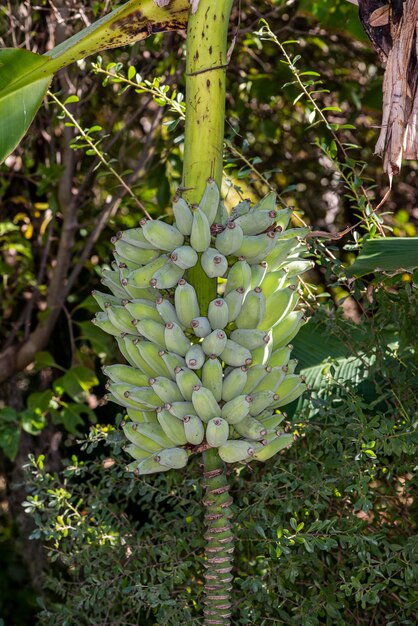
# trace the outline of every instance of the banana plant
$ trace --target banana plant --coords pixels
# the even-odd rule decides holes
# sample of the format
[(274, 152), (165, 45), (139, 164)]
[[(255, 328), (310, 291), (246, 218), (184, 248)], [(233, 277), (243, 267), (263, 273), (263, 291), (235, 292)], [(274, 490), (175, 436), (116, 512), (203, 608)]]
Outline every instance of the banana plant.
[[(174, 222), (142, 219), (138, 227), (115, 234), (112, 270), (103, 270), (102, 282), (108, 291), (93, 294), (101, 310), (93, 322), (115, 337), (125, 362), (106, 366), (108, 399), (123, 407), (126, 414), (122, 426), (126, 439), (126, 453), (132, 457), (125, 470), (138, 476), (185, 468), (193, 455), (203, 458), (205, 544), (204, 625), (231, 624), (234, 538), (231, 486), (227, 468), (256, 461), (265, 462), (292, 444), (293, 435), (284, 428), (285, 417), (283, 407), (303, 394), (308, 385), (296, 372), (290, 342), (306, 320), (300, 302), (299, 276), (313, 265), (306, 257), (306, 228), (290, 228), (292, 214), (290, 208), (277, 206), (275, 193), (270, 193), (252, 206), (244, 199), (228, 214), (221, 198), (228, 23), (233, 0), (201, 0), (193, 3), (188, 19), (186, 51), (186, 120), (182, 185), (172, 202)], [(31, 68), (17, 79), (12, 90), (3, 80), (3, 107), (7, 98), (29, 98), (33, 86), (32, 114), (49, 82), (52, 68), (57, 69), (81, 53), (97, 51), (96, 45), (110, 45), (101, 41), (97, 30), (121, 28), (138, 3), (128, 3), (121, 13), (95, 27), (73, 44), (66, 43), (46, 59), (33, 56)], [(183, 3), (175, 0), (159, 12), (177, 7), (183, 17)], [(17, 61), (9, 52), (10, 67)], [(153, 2), (141, 3), (154, 11)], [(116, 35), (111, 45), (120, 43)]]

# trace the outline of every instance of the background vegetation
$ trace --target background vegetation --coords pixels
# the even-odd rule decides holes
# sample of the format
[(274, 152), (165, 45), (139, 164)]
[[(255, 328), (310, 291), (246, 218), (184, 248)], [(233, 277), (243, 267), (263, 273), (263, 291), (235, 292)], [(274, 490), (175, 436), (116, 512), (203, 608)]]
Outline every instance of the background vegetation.
[[(315, 269), (306, 276), (306, 299), (312, 318), (294, 342), (301, 369), (313, 387), (311, 396), (289, 410), (288, 424), (299, 436), (294, 446), (273, 462), (235, 470), (237, 554), (234, 624), (348, 625), (387, 626), (417, 624), (417, 438), (416, 275), (403, 271), (369, 273), (355, 279), (345, 271), (367, 239), (382, 233), (404, 237), (416, 236), (418, 198), (415, 163), (405, 165), (386, 204), (374, 212), (388, 185), (373, 151), (380, 121), (382, 68), (359, 26), (355, 7), (344, 1), (243, 2), (233, 12), (230, 38), (234, 43), (228, 74), (224, 196), (229, 207), (241, 197), (257, 198), (273, 187), (295, 210), (294, 225), (303, 220), (323, 235), (311, 238)], [(181, 179), (183, 117), (184, 33), (162, 35), (76, 64), (58, 75), (51, 88), (64, 107), (51, 97), (39, 113), (29, 136), (1, 168), (0, 195), (1, 286), (0, 425), (0, 625), (65, 625), (198, 624), (202, 558), (199, 468), (134, 480), (123, 472), (126, 457), (120, 447), (118, 407), (103, 402), (104, 386), (100, 365), (117, 360), (116, 345), (90, 321), (96, 309), (90, 291), (100, 288), (100, 265), (109, 261), (113, 233), (138, 223), (143, 207), (154, 217), (169, 212), (170, 200)], [(72, 0), (32, 3), (11, 1), (0, 10), (0, 44), (44, 52), (117, 5), (107, 0), (89, 3)], [(37, 358), (27, 368), (20, 346)]]

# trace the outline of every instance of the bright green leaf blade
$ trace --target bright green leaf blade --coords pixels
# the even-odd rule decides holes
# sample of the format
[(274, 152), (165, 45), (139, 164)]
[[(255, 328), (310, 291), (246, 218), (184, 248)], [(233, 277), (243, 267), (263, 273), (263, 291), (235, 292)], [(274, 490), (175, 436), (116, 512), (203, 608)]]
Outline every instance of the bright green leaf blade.
[(410, 238), (379, 238), (366, 241), (363, 248), (355, 261), (346, 271), (347, 275), (351, 276), (355, 275), (360, 276), (382, 270), (390, 272), (406, 270), (413, 270), (418, 267), (418, 237)]

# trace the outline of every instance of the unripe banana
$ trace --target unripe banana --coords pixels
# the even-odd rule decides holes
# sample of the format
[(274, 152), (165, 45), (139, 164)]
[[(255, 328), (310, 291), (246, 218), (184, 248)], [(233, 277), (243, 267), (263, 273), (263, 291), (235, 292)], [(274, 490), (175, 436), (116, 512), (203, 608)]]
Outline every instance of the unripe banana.
[(202, 252), (210, 246), (211, 236), (210, 226), (206, 215), (198, 208), (193, 211), (193, 219), (190, 237), (190, 245), (198, 252)]
[(138, 340), (134, 340), (130, 337), (124, 337), (120, 342), (120, 347), (124, 349), (127, 356), (127, 360), (132, 366), (136, 367), (143, 373), (149, 377), (155, 375), (155, 369), (143, 358), (138, 346), (141, 343), (149, 343), (147, 342), (143, 342)]
[(150, 451), (144, 449), (132, 443), (125, 447), (124, 446), (124, 451), (126, 452), (136, 460), (138, 461), (149, 457), (150, 455)]
[(284, 271), (285, 270), (275, 270), (277, 271), (267, 273), (261, 285), (264, 292), (270, 296), (280, 289), (284, 289), (291, 284), (294, 285), (296, 284), (294, 279), (289, 279)]
[(290, 220), (292, 216), (293, 210), (290, 206), (285, 208), (277, 211), (276, 222), (276, 226), (280, 228), (282, 232), (283, 231), (287, 228)]
[(299, 300), (299, 295), (296, 289), (289, 286), (284, 289), (280, 289), (266, 299), (265, 315), (259, 325), (259, 329), (268, 330), (275, 326), (291, 312), (292, 312)]
[(296, 359), (290, 359), (286, 365), (282, 366), (282, 371), (287, 375), (294, 374), (296, 368), (298, 364), (298, 360)]
[(221, 417), (225, 419), (228, 423), (234, 425), (238, 423), (247, 416), (250, 410), (253, 400), (252, 396), (243, 394), (237, 396), (231, 400), (225, 403), (221, 410)]
[[(146, 424), (133, 424), (134, 428), (138, 434), (147, 437), (152, 440), (162, 448), (169, 448), (173, 445), (171, 441), (164, 432), (159, 423), (154, 424), (148, 423)], [(140, 443), (136, 444), (142, 447)], [(157, 453), (160, 454), (161, 450)]]
[(183, 326), (178, 318), (174, 305), (167, 299), (160, 297), (155, 301), (156, 310), (159, 316), (159, 321), (163, 320), (165, 324), (167, 323), (174, 322), (180, 326)]
[(264, 378), (268, 373), (272, 369), (262, 364), (256, 364), (258, 365), (253, 365), (248, 369), (247, 376), (246, 384), (243, 388), (242, 392), (247, 394), (251, 393)]
[(249, 350), (254, 350), (261, 346), (263, 346), (270, 341), (270, 336), (265, 331), (252, 328), (251, 329), (245, 328), (238, 328), (230, 334), (231, 339)]
[(291, 445), (293, 441), (293, 435), (289, 434), (281, 434), (283, 435), (277, 436), (264, 446), (261, 448), (256, 450), (254, 454), (254, 459), (261, 461), (266, 461), (280, 451), (287, 447)]
[[(213, 394), (217, 402), (220, 402), (222, 394), (223, 378), (223, 369), (219, 360), (213, 355), (211, 355), (204, 364), (202, 368), (202, 382), (204, 387), (209, 389)], [(197, 380), (194, 384), (200, 384)]]
[(127, 297), (127, 293), (123, 287), (120, 283), (119, 272), (103, 269), (102, 272), (101, 283), (105, 286), (112, 292), (113, 296), (122, 299)]
[(252, 361), (252, 356), (250, 351), (242, 346), (231, 340), (227, 340), (226, 345), (224, 349), (220, 355), (221, 360), (223, 360), (225, 364), (235, 367), (247, 366), (251, 365)]
[(171, 352), (164, 351), (160, 351), (159, 353), (168, 371), (169, 375), (172, 380), (176, 380), (176, 370), (178, 367), (182, 368), (186, 368), (186, 363), (184, 358), (178, 354)]
[(262, 418), (260, 417), (258, 418), (268, 432), (277, 430), (278, 427), (283, 421), (286, 417), (286, 413), (275, 413)]
[(252, 368), (249, 370), (245, 367), (237, 367), (239, 368), (234, 368), (227, 374), (223, 380), (222, 386), (222, 390), (221, 399), (227, 402), (231, 400), (238, 395), (242, 393), (246, 385), (247, 381), (248, 373)]
[(110, 321), (106, 312), (98, 312), (94, 318), (93, 318), (91, 322), (103, 330), (103, 331), (116, 337), (121, 337), (124, 333), (118, 328), (113, 325)]
[(117, 364), (103, 367), (103, 373), (113, 381), (113, 382), (130, 384), (136, 386), (146, 386), (148, 382), (148, 377), (140, 372), (137, 368), (128, 365)]
[(157, 322), (161, 322), (160, 316), (154, 303), (148, 300), (144, 299), (138, 299), (131, 301), (124, 301), (124, 305), (126, 309), (129, 313), (132, 319), (138, 320), (147, 319), (151, 319)]
[(189, 443), (194, 445), (198, 445), (203, 442), (205, 431), (204, 426), (202, 420), (197, 416), (192, 414), (190, 415), (185, 415), (183, 418), (184, 429), (186, 438)]
[(187, 451), (183, 448), (174, 447), (162, 450), (158, 454), (158, 458), (156, 455), (154, 458), (160, 464), (171, 469), (180, 469), (186, 466), (188, 461), (188, 456)]
[(227, 342), (227, 336), (224, 330), (216, 329), (204, 338), (201, 344), (203, 351), (206, 355), (212, 355), (219, 356), (224, 350), (226, 346)]
[(206, 440), (209, 446), (218, 448), (220, 446), (225, 444), (228, 439), (229, 433), (229, 425), (227, 421), (220, 417), (216, 417), (208, 421), (206, 428)]
[(284, 379), (286, 375), (282, 368), (278, 367), (274, 368), (267, 368), (270, 370), (267, 374), (259, 384), (254, 388), (253, 392), (256, 393), (260, 391), (267, 390), (271, 390), (277, 393), (277, 389)]
[[(124, 358), (126, 362), (133, 366), (137, 367), (135, 363), (131, 358), (126, 348), (125, 342), (125, 338), (128, 339), (128, 338), (132, 340), (133, 339), (131, 335), (126, 335), (119, 337), (115, 337), (116, 340), (118, 344), (118, 348), (120, 353), (121, 353)], [(142, 372), (142, 368), (138, 368), (138, 369)]]
[(183, 245), (184, 237), (182, 233), (176, 228), (160, 220), (148, 220), (144, 219), (140, 221), (142, 229), (145, 238), (153, 245), (159, 249), (172, 252), (176, 248)]
[(149, 287), (150, 282), (157, 270), (158, 270), (166, 264), (168, 260), (168, 256), (165, 253), (151, 262), (138, 269), (129, 272), (125, 280), (128, 281), (124, 286), (129, 285), (133, 287), (144, 289)]
[(274, 367), (283, 367), (288, 363), (290, 356), (292, 348), (289, 344), (288, 346), (283, 346), (274, 350), (271, 355), (269, 359), (269, 366)]
[(170, 404), (166, 405), (164, 408), (177, 418), (183, 420), (184, 416), (188, 415), (192, 415), (194, 412), (194, 407), (192, 402), (184, 401), (186, 402), (177, 402)]
[(205, 354), (203, 351), (201, 344), (195, 344), (190, 347), (185, 356), (185, 359), (187, 367), (193, 370), (201, 369), (205, 361)]
[(182, 356), (185, 356), (190, 347), (190, 341), (187, 337), (182, 330), (179, 325), (173, 322), (170, 322), (165, 325), (165, 334), (164, 336), (166, 345), (168, 351), (176, 353)]
[(279, 241), (286, 240), (292, 238), (292, 239), (297, 238), (301, 243), (306, 236), (311, 233), (311, 229), (308, 227), (299, 227), (297, 228), (293, 228), (284, 230), (279, 233), (278, 237)]
[(174, 218), (175, 216), (175, 225), (180, 232), (184, 235), (190, 235), (193, 221), (193, 216), (189, 206), (187, 202), (179, 195), (175, 195), (173, 199), (173, 205), (172, 203)]
[(158, 322), (151, 319), (144, 319), (137, 322), (135, 326), (138, 333), (153, 343), (161, 349), (166, 349), (165, 336), (165, 326)]
[(220, 415), (220, 408), (212, 392), (208, 389), (202, 386), (196, 385), (192, 394), (192, 401), (195, 411), (202, 421), (207, 422), (211, 419)]
[(169, 376), (169, 372), (164, 362), (161, 357), (160, 353), (161, 351), (158, 345), (152, 342), (148, 341), (141, 341), (136, 344), (138, 351), (143, 359), (147, 364), (149, 369), (151, 372), (150, 377), (161, 376)]
[(215, 246), (218, 251), (225, 256), (229, 256), (235, 253), (241, 246), (243, 242), (244, 235), (241, 227), (232, 221), (226, 224), (226, 228), (216, 236), (215, 242)]
[(303, 378), (297, 375), (291, 374), (286, 376), (281, 385), (277, 388), (276, 393), (278, 397), (274, 402), (273, 407), (278, 408), (292, 402), (302, 395), (307, 390), (307, 386)]
[(273, 348), (275, 350), (290, 342), (295, 336), (305, 321), (303, 311), (293, 311), (280, 321), (280, 323), (275, 326), (272, 331), (273, 343)]
[[(121, 256), (114, 251), (113, 254), (115, 264), (115, 268), (131, 270), (135, 270), (143, 266), (140, 263), (134, 262), (126, 258)], [(146, 252), (157, 252), (155, 251), (143, 251)], [(154, 260), (157, 256), (154, 253)], [(112, 264), (113, 267), (113, 261)]]
[(200, 310), (197, 295), (194, 287), (183, 279), (180, 279), (178, 283), (174, 296), (174, 302), (177, 316), (182, 324), (188, 329), (191, 325), (191, 320), (200, 316)]
[(211, 325), (209, 322), (208, 318), (204, 317), (198, 317), (191, 320), (191, 327), (195, 335), (200, 338), (207, 337), (205, 336), (209, 335), (212, 329)]
[(254, 448), (251, 442), (243, 440), (228, 440), (225, 444), (219, 447), (218, 450), (219, 455), (224, 462), (229, 463), (233, 463), (243, 461), (254, 456)]
[(188, 442), (187, 438), (185, 434), (183, 422), (172, 415), (167, 411), (167, 410), (163, 409), (157, 412), (157, 418), (160, 425), (167, 437), (171, 440), (172, 444), (177, 445), (183, 445)]
[(157, 376), (159, 377), (149, 379), (149, 383), (153, 390), (157, 395), (163, 403), (170, 403), (179, 402), (183, 401), (183, 397), (176, 383), (172, 380), (168, 378), (161, 376)]
[(183, 399), (190, 402), (192, 398), (193, 386), (202, 384), (199, 378), (193, 370), (188, 369), (176, 368), (176, 383), (181, 393)]
[(176, 286), (178, 282), (182, 277), (185, 271), (170, 260), (168, 260), (161, 268), (155, 271), (150, 281), (151, 286), (157, 289), (169, 289)]
[(170, 260), (176, 265), (181, 268), (185, 270), (195, 266), (198, 261), (198, 256), (196, 251), (190, 246), (185, 245), (174, 249), (170, 256)]
[(251, 282), (251, 289), (254, 289), (255, 287), (262, 286), (261, 284), (265, 277), (268, 269), (268, 264), (264, 261), (259, 263), (251, 266), (251, 271), (252, 275)]
[(133, 472), (137, 476), (143, 475), (147, 475), (155, 473), (169, 471), (171, 468), (163, 465), (156, 461), (154, 456), (150, 456), (142, 461), (135, 461), (129, 464), (125, 467), (125, 471), (129, 472)]
[(266, 299), (260, 287), (255, 287), (255, 290), (250, 290), (247, 294), (240, 312), (235, 320), (236, 325), (238, 328), (249, 329), (256, 329), (265, 316), (266, 304)]
[(214, 179), (209, 178), (206, 185), (202, 198), (199, 204), (199, 208), (206, 216), (210, 227), (215, 220), (218, 210), (220, 199), (220, 193), (217, 185)]
[(121, 406), (128, 407), (135, 409), (144, 410), (151, 408), (149, 403), (139, 400), (132, 396), (132, 390), (139, 389), (145, 389), (142, 387), (136, 387), (123, 383), (119, 383), (107, 382), (106, 385), (108, 392), (107, 396), (108, 400), (115, 402)]
[(268, 210), (266, 211), (275, 210), (277, 201), (277, 196), (275, 192), (269, 192), (254, 205), (252, 209), (253, 211)]
[(117, 328), (122, 332), (133, 335), (137, 335), (138, 333), (134, 324), (133, 323), (133, 319), (127, 310), (122, 306), (109, 305), (106, 311), (110, 322)]
[(250, 201), (249, 199), (245, 199), (234, 206), (231, 212), (231, 220), (235, 220), (236, 218), (246, 214), (249, 212), (250, 208)]
[(95, 290), (91, 292), (93, 297), (94, 298), (102, 311), (106, 311), (109, 305), (116, 305), (118, 306), (122, 304), (122, 299), (112, 295)]
[(253, 401), (251, 406), (249, 412), (251, 416), (256, 416), (263, 412), (268, 407), (273, 406), (273, 403), (278, 400), (278, 395), (274, 391), (270, 390), (266, 390), (251, 394), (253, 395)]
[(235, 431), (244, 438), (261, 441), (267, 433), (265, 426), (258, 420), (250, 416), (248, 416), (236, 424), (234, 426)]
[(241, 227), (245, 236), (250, 235), (255, 235), (262, 233), (275, 224), (277, 213), (274, 209), (270, 210), (251, 210), (245, 215), (236, 218), (235, 223)]
[(146, 239), (143, 232), (143, 228), (132, 228), (124, 231), (120, 231), (117, 235), (118, 240), (130, 244), (139, 248), (154, 250), (160, 250), (159, 245), (155, 246)]
[(228, 268), (228, 262), (225, 256), (215, 249), (211, 248), (207, 248), (203, 253), (200, 260), (201, 261), (201, 265), (204, 271), (209, 278), (222, 277), (226, 272)]
[[(138, 408), (141, 410), (149, 408), (155, 409), (161, 405), (161, 400), (154, 390), (149, 387), (144, 386), (140, 387), (129, 386), (129, 387), (123, 394), (129, 403), (133, 402), (138, 404)], [(108, 389), (113, 393), (112, 384), (111, 382)]]
[(289, 278), (293, 277), (298, 276), (313, 268), (315, 263), (311, 262), (313, 261), (300, 259), (301, 260), (291, 260), (285, 264), (285, 270)]
[(273, 272), (277, 270), (286, 260), (289, 257), (295, 252), (300, 245), (299, 240), (291, 238), (283, 241), (279, 240), (277, 241), (275, 246), (268, 254), (265, 259), (268, 264), (269, 272)]
[(130, 408), (132, 407), (127, 407), (126, 412), (132, 422), (141, 423), (156, 423), (157, 421), (156, 411), (151, 409), (142, 410), (136, 409)]
[(256, 235), (244, 236), (242, 244), (235, 254), (244, 257), (249, 264), (256, 264), (264, 260), (267, 255), (274, 247), (276, 242), (277, 236), (274, 231), (268, 231), (268, 233)]
[(150, 453), (154, 453), (160, 450), (162, 446), (154, 441), (154, 440), (136, 431), (137, 424), (129, 422), (122, 422), (122, 427), (125, 435), (128, 440), (135, 445), (141, 448), (146, 450)]
[(254, 349), (251, 353), (253, 366), (254, 365), (258, 364), (262, 365), (267, 366), (269, 361), (270, 356), (273, 348), (272, 333), (270, 332), (265, 338), (264, 345), (262, 345), (258, 348)]
[(246, 292), (250, 289), (251, 281), (251, 266), (244, 260), (235, 262), (229, 270), (227, 277), (227, 280), (224, 293), (226, 297), (230, 292), (242, 287), (244, 288)]
[(224, 300), (228, 307), (228, 322), (234, 321), (239, 314), (241, 310), (244, 300), (246, 291), (243, 287), (239, 287), (225, 295)]
[(208, 306), (208, 318), (210, 325), (213, 329), (224, 329), (229, 321), (229, 315), (228, 306), (225, 300), (221, 298), (217, 298), (211, 301)]
[(227, 210), (226, 210), (224, 202), (220, 200), (217, 213), (215, 217), (214, 223), (221, 226), (225, 227), (229, 219), (229, 215)]
[(120, 239), (115, 242), (115, 250), (117, 254), (121, 259), (132, 262), (139, 265), (145, 265), (156, 259), (160, 254), (160, 249), (148, 249), (137, 247)]

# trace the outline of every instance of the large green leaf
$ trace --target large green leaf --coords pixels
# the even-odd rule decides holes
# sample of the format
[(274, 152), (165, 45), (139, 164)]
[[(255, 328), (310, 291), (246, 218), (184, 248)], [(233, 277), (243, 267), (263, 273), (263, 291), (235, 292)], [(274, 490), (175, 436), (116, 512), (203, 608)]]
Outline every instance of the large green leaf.
[(348, 276), (361, 276), (381, 270), (389, 272), (393, 272), (405, 270), (413, 270), (418, 267), (418, 237), (410, 238), (378, 238), (366, 241), (360, 253), (354, 263), (345, 270)]
[(145, 38), (157, 32), (182, 29), (186, 26), (189, 6), (187, 0), (172, 0), (167, 6), (161, 7), (157, 6), (154, 0), (131, 0), (96, 22), (70, 38), (42, 56), (24, 50), (4, 49), (0, 50), (0, 164), (12, 152), (27, 131), (40, 105), (55, 72), (73, 62), (109, 48), (126, 45)]

